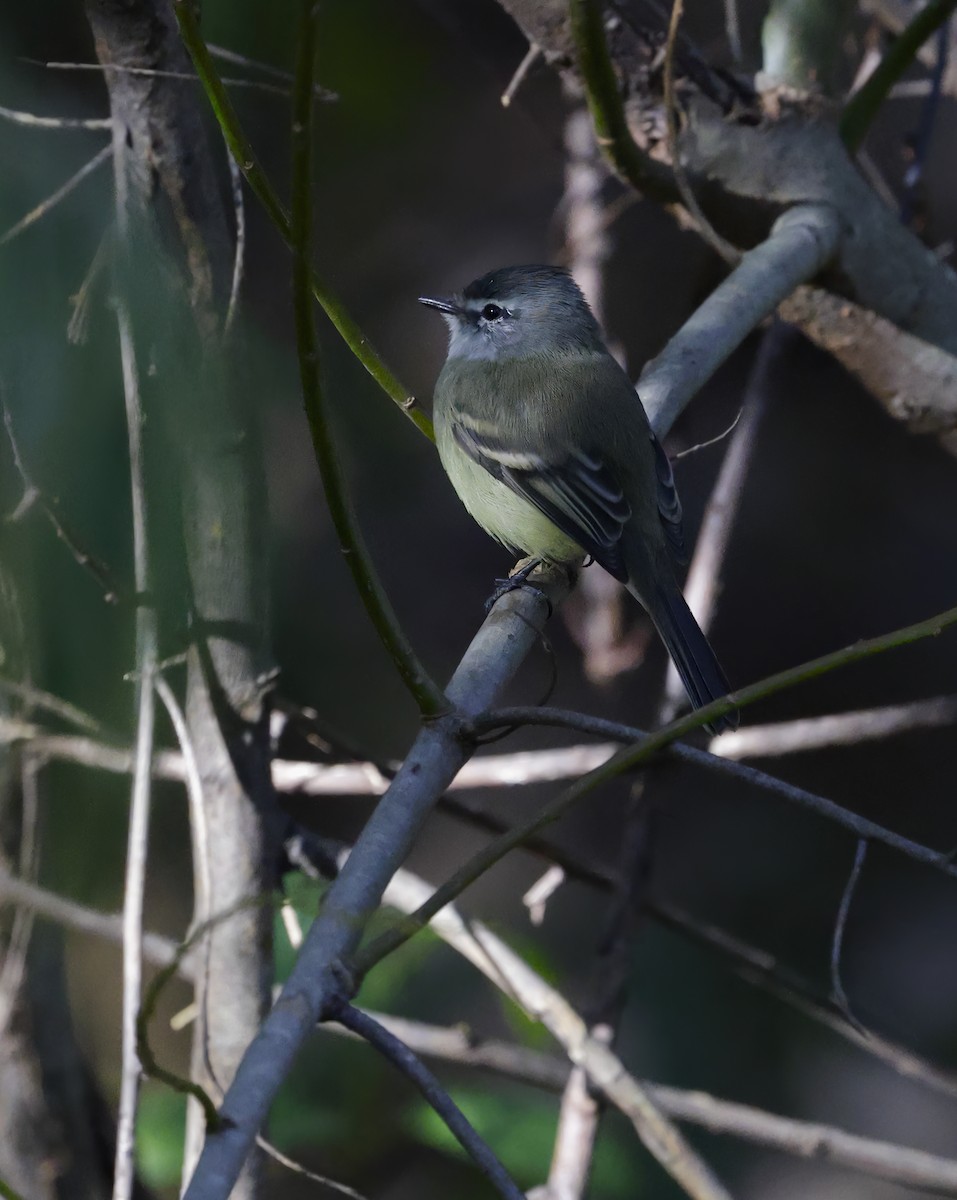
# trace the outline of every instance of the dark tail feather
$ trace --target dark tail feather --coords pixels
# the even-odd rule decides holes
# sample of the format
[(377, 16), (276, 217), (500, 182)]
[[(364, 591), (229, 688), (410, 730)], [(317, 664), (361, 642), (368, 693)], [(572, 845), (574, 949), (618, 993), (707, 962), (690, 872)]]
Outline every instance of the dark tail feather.
[[(673, 661), (694, 708), (699, 708), (729, 693), (730, 687), (710, 645), (691, 612), (680, 591), (676, 586), (667, 590), (658, 588), (657, 603), (651, 613), (652, 617)], [(706, 727), (713, 734), (738, 727), (738, 715), (735, 710), (720, 717)]]

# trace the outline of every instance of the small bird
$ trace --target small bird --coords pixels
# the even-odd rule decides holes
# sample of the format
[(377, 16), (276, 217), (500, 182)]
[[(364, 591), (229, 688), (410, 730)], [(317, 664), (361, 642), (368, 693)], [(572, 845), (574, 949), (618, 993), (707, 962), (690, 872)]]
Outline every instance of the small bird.
[[(728, 683), (706, 638), (688, 608), (674, 575), (674, 560), (684, 561), (680, 506), (670, 463), (659, 443), (630, 380), (608, 350), (588, 303), (567, 271), (549, 266), (524, 264), (492, 271), (450, 298), (419, 297), (420, 302), (441, 312), (450, 333), (448, 356), (434, 390), (434, 425), (440, 460), (464, 506), (484, 530), (510, 550), (546, 563), (578, 566), (589, 556), (625, 585), (648, 612), (673, 659), (692, 704), (698, 708), (729, 692)], [(715, 720), (713, 732), (737, 726), (736, 713)]]

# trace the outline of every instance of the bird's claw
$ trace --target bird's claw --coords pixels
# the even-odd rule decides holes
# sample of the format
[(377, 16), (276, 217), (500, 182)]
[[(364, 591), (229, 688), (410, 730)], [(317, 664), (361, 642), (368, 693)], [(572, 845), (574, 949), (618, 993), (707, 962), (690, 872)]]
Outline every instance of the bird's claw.
[(553, 607), (547, 595), (541, 590), (528, 582), (528, 577), (541, 563), (540, 559), (531, 558), (506, 578), (495, 579), (496, 588), (485, 604), (485, 612), (489, 612), (498, 600), (512, 591), (525, 588), (538, 596), (546, 603), (548, 610), (548, 619), (553, 615)]

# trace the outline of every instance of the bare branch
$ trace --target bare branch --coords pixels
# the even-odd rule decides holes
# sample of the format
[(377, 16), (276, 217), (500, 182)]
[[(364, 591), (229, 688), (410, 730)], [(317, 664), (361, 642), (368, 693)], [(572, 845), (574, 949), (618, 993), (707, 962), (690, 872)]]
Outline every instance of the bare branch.
[(14, 513), (6, 519), (12, 523), (22, 518), (35, 503), (40, 507), (60, 540), (64, 543), (78, 565), (89, 572), (103, 591), (105, 601), (110, 604), (119, 602), (120, 593), (107, 566), (83, 547), (59, 516), (55, 504), (36, 483), (27, 468), (17, 439), (14, 432), (12, 416), (0, 393), (0, 408), (15, 467), (21, 479), (24, 489), (24, 494)]
[(32, 209), (0, 236), (0, 246), (9, 243), (37, 222), (74, 191), (77, 186), (113, 155), (113, 146), (108, 144), (99, 151), (70, 177), (65, 183)]
[(800, 287), (781, 305), (780, 316), (797, 325), (812, 342), (833, 355), (872, 394), (892, 417), (905, 423), (914, 432), (949, 432), (957, 426), (957, 358), (955, 354), (901, 329), (888, 320), (856, 304), (814, 287)]
[(751, 726), (719, 735), (711, 740), (708, 749), (711, 754), (728, 759), (762, 758), (775, 757), (835, 746), (851, 746), (893, 736), (913, 730), (946, 727), (957, 722), (957, 696), (943, 696), (904, 704), (807, 718), (772, 724)]
[(348, 1005), (334, 1005), (330, 1013), (338, 1022), (366, 1041), (397, 1067), (416, 1087), (483, 1174), (488, 1178), (500, 1195), (509, 1200), (524, 1200), (524, 1193), (517, 1187), (500, 1162), (487, 1145), (477, 1134), (464, 1115), (435, 1077), (402, 1041), (367, 1013)]
[[(98, 937), (118, 945), (122, 943), (123, 920), (121, 915), (104, 913), (58, 895), (39, 886), (14, 877), (0, 867), (0, 899), (30, 908), (39, 915), (67, 928)], [(173, 940), (154, 933), (143, 933), (143, 958), (159, 968), (170, 965), (174, 961), (179, 946)], [(181, 972), (187, 977), (191, 976), (188, 961), (182, 965)]]
[(107, 131), (112, 128), (112, 118), (57, 118), (37, 115), (0, 106), (0, 118), (26, 127), (47, 129), (70, 130), (82, 129), (87, 130)]

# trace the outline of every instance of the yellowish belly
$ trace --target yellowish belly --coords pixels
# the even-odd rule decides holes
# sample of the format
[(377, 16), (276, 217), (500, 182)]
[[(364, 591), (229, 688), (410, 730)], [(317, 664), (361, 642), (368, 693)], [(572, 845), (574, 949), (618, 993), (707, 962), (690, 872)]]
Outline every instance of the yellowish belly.
[(544, 514), (473, 461), (457, 443), (444, 423), (436, 423), (437, 446), (442, 463), (454, 488), (470, 514), (488, 534), (515, 552), (520, 552), (554, 563), (579, 563), (586, 556), (581, 546), (561, 532)]

